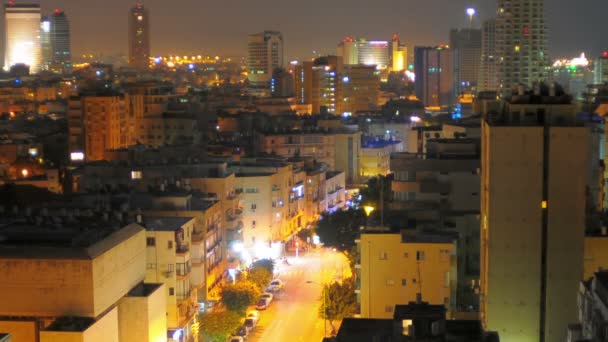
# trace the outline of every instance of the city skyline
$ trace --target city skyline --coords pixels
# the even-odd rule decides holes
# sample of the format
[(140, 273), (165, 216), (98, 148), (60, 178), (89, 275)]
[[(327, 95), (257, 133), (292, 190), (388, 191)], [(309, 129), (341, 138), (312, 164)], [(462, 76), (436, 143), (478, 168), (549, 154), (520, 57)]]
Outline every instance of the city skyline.
[[(204, 4), (191, 0), (183, 0), (178, 7), (166, 1), (150, 0), (142, 2), (150, 11), (151, 23), (151, 47), (153, 55), (184, 54), (197, 53), (241, 57), (245, 57), (247, 52), (247, 35), (265, 30), (278, 30), (284, 35), (286, 60), (310, 58), (315, 50), (320, 55), (335, 54), (337, 44), (346, 36), (361, 37), (390, 40), (392, 34), (397, 33), (402, 41), (410, 48), (415, 45), (430, 45), (449, 42), (449, 29), (467, 27), (469, 22), (464, 9), (469, 6), (476, 6), (478, 15), (474, 20), (474, 27), (481, 27), (481, 21), (495, 15), (495, 1), (461, 0), (445, 3), (439, 0), (429, 0), (415, 6), (406, 3), (392, 4), (387, 0), (369, 4), (356, 4), (349, 7), (337, 2), (329, 4), (316, 0), (303, 4), (286, 4), (271, 0), (264, 0), (254, 3), (238, 3), (234, 1)], [(88, 4), (85, 8), (73, 0), (58, 0), (53, 2), (40, 1), (44, 13), (51, 13), (54, 8), (59, 8), (67, 13), (72, 23), (72, 44), (75, 57), (83, 53), (100, 53), (107, 56), (127, 55), (128, 46), (126, 33), (128, 25), (126, 15), (135, 2), (113, 0)], [(549, 47), (550, 58), (572, 55), (584, 50), (592, 59), (606, 48), (601, 39), (603, 30), (608, 30), (595, 23), (601, 21), (601, 13), (608, 11), (608, 3), (600, 0), (592, 0), (584, 7), (565, 0), (557, 0), (546, 4), (546, 16), (550, 32)], [(440, 8), (450, 16), (433, 15), (435, 8)], [(16, 1), (19, 5), (28, 1)]]

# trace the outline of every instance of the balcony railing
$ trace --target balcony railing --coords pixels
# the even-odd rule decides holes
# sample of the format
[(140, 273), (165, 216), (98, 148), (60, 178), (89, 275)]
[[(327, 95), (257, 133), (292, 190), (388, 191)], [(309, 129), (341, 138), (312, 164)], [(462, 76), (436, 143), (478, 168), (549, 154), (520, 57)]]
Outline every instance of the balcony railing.
[(192, 289), (191, 289), (184, 293), (180, 293), (178, 292), (176, 296), (178, 301), (184, 301), (189, 299), (192, 293)]
[(179, 245), (176, 250), (177, 254), (184, 254), (188, 252), (189, 250), (189, 245), (185, 244), (183, 245)]

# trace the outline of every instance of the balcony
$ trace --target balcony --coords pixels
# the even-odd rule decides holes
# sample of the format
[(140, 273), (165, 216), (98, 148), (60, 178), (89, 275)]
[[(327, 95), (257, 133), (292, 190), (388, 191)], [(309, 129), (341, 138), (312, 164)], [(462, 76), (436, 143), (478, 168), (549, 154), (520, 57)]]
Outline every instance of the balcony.
[(201, 231), (193, 231), (192, 235), (192, 239), (193, 243), (197, 243), (197, 244), (203, 241), (204, 241), (205, 233)]
[(182, 255), (188, 253), (190, 249), (189, 246), (190, 245), (184, 244), (182, 245), (178, 245), (176, 249), (176, 252), (179, 256), (180, 254)]

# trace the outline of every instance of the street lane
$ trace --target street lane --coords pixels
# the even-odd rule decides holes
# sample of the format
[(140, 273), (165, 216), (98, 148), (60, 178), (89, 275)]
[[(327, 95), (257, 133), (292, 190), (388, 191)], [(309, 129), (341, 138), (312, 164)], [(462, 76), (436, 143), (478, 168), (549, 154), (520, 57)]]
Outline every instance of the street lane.
[[(285, 282), (285, 288), (281, 293), (275, 294), (275, 298), (268, 309), (261, 312), (261, 318), (259, 324), (249, 337), (248, 341), (257, 342), (278, 342), (287, 341), (320, 342), (324, 335), (324, 321), (318, 317), (319, 308), (322, 304), (321, 297), (321, 284), (337, 280), (350, 275), (350, 271), (347, 260), (342, 254), (328, 250), (321, 249), (302, 255), (297, 258), (293, 257), (289, 258), (290, 265), (277, 265), (279, 273), (278, 277)], [(330, 328), (328, 323), (327, 327), (328, 333)]]

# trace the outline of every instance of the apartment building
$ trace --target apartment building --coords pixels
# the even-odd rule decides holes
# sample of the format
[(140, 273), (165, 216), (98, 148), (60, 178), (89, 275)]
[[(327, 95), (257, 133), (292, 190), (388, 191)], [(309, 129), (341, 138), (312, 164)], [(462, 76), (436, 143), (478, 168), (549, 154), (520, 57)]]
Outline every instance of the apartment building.
[(429, 234), (418, 233), (404, 230), (399, 233), (394, 233), (378, 228), (375, 232), (370, 229), (363, 232), (357, 242), (357, 247), (360, 257), (355, 266), (357, 273), (357, 300), (360, 307), (360, 318), (389, 318), (393, 317), (395, 305), (408, 303), (416, 300), (419, 293), (427, 301), (432, 304), (445, 305), (450, 313), (454, 311), (457, 279), (456, 244), (457, 237), (449, 235)]
[(401, 141), (385, 140), (380, 138), (368, 137), (364, 137), (361, 148), (360, 165), (360, 171), (362, 179), (367, 179), (381, 175), (382, 176), (387, 176), (391, 171), (390, 166), (391, 155), (392, 153), (401, 152), (403, 149), (403, 144)]
[(360, 180), (360, 164), (361, 132), (350, 130), (344, 127), (322, 127), (314, 130), (304, 131), (266, 132), (259, 136), (260, 144), (257, 151), (288, 158), (295, 157), (310, 158), (319, 163), (323, 163), (327, 164), (330, 170), (344, 171), (347, 184), (357, 184)]
[(55, 212), (43, 208), (39, 210), (18, 210), (3, 217), (0, 232), (3, 238), (0, 244), (0, 266), (3, 270), (0, 276), (0, 331), (9, 333), (14, 341), (27, 342), (78, 341), (92, 342), (103, 341), (143, 341), (156, 342), (167, 341), (166, 329), (167, 325), (165, 297), (166, 288), (162, 283), (144, 284), (146, 269), (146, 234), (144, 229), (136, 224), (122, 225), (116, 221), (106, 220), (107, 216), (89, 211), (60, 210)]

